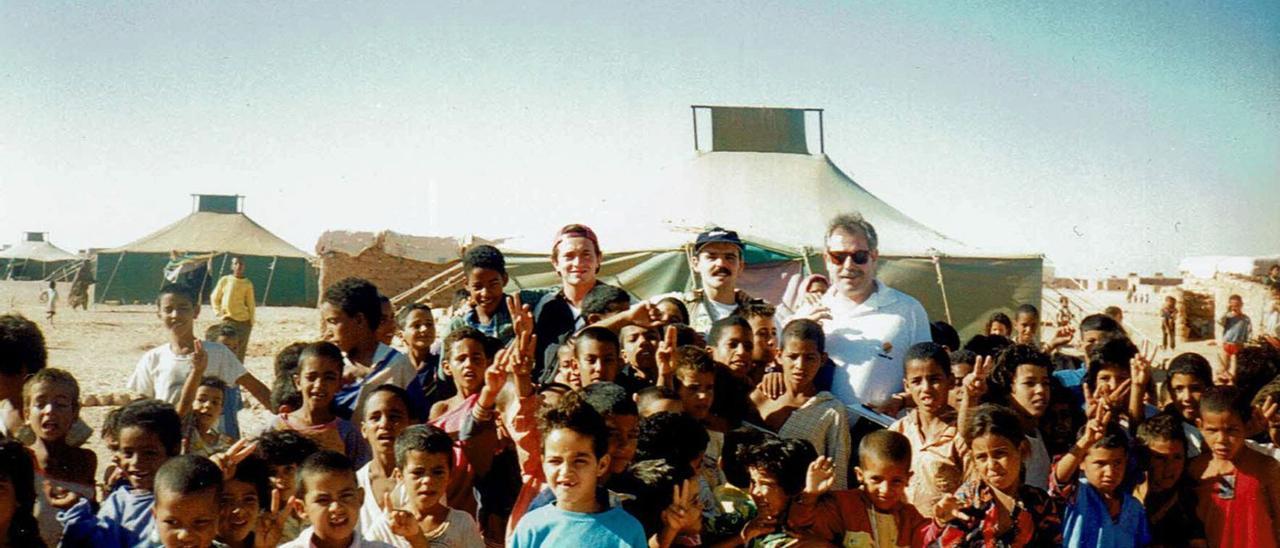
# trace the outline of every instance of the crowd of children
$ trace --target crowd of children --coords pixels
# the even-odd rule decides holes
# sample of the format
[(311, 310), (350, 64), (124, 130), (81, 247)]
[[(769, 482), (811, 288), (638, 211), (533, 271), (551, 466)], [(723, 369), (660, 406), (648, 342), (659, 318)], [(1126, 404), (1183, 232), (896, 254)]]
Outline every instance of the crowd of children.
[[(326, 289), (319, 311), (323, 338), (280, 348), (270, 388), (247, 371), (237, 356), (236, 330), (212, 327), (200, 341), (193, 330), (201, 307), (195, 292), (175, 284), (160, 289), (156, 307), (169, 342), (145, 352), (125, 385), (137, 399), (109, 412), (99, 431), (112, 461), (99, 478), (96, 454), (85, 449), (79, 383), (69, 372), (49, 367), (40, 329), (20, 315), (0, 315), (0, 396), (8, 405), (0, 448), (0, 546), (238, 547), (613, 546), (891, 547), (1172, 546), (1271, 547), (1280, 539), (1280, 386), (1276, 352), (1241, 341), (1224, 369), (1191, 352), (1159, 363), (1129, 340), (1119, 320), (1091, 315), (1079, 322), (1083, 359), (1060, 354), (1061, 341), (1041, 344), (1039, 312), (1030, 305), (992, 316), (984, 333), (961, 345), (955, 329), (938, 321), (933, 342), (916, 343), (904, 353), (902, 409), (883, 428), (870, 427), (829, 392), (823, 325), (805, 318), (779, 324), (770, 305), (750, 302), (697, 333), (679, 299), (666, 299), (637, 311), (624, 291), (601, 283), (584, 295), (572, 333), (540, 341), (532, 307), (502, 290), (509, 280), (501, 252), (478, 245), (464, 255), (467, 297), (440, 324), (430, 307), (412, 304), (396, 311), (369, 281), (347, 278)], [(271, 412), (264, 432), (242, 432), (236, 418), (241, 388)]]

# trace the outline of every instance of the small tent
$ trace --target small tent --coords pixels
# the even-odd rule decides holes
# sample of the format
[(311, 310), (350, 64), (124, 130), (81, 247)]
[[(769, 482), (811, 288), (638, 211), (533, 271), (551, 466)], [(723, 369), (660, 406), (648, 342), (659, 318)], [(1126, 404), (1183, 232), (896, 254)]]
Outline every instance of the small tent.
[(21, 242), (0, 251), (0, 279), (9, 280), (43, 280), (54, 274), (64, 267), (80, 261), (80, 257), (56, 247), (47, 240), (47, 232), (26, 232)]
[[(660, 200), (652, 204), (632, 204), (633, 214), (619, 217), (615, 225), (594, 225), (606, 254), (599, 277), (644, 299), (665, 292), (691, 289), (697, 285), (688, 262), (693, 235), (707, 227), (718, 226), (737, 231), (748, 244), (744, 257), (748, 265), (738, 284), (753, 295), (778, 303), (785, 285), (781, 274), (825, 273), (823, 237), (829, 220), (839, 213), (859, 212), (876, 227), (880, 242), (879, 280), (918, 299), (933, 320), (949, 320), (964, 336), (977, 334), (994, 311), (1010, 312), (1024, 302), (1040, 306), (1043, 258), (1040, 254), (977, 249), (942, 235), (876, 197), (843, 172), (825, 153), (820, 109), (694, 107), (695, 158), (664, 171), (648, 188), (648, 194)], [(505, 243), (512, 289), (545, 287), (559, 284), (545, 253), (546, 238), (516, 238)], [(700, 146), (699, 113), (710, 114), (710, 149)], [(817, 125), (817, 154), (810, 153), (809, 125)], [(415, 298), (422, 293), (411, 291), (406, 297)]]
[(165, 272), (189, 271), (188, 266), (197, 265), (204, 267), (189, 270), (198, 274), (194, 284), (206, 299), (218, 278), (230, 272), (230, 258), (234, 255), (244, 258), (247, 277), (253, 282), (258, 306), (314, 306), (318, 299), (317, 272), (310, 262), (310, 256), (267, 230), (242, 212), (242, 196), (195, 195), (195, 207), (191, 214), (155, 232), (124, 246), (100, 251), (97, 255), (95, 302), (116, 302), (129, 304), (154, 302), (158, 290), (166, 281)]

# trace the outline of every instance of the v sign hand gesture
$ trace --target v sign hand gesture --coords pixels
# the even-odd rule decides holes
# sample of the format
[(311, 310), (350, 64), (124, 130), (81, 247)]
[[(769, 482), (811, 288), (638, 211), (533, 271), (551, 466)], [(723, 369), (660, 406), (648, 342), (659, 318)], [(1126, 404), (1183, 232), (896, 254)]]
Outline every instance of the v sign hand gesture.
[(673, 366), (673, 361), (677, 343), (677, 328), (673, 325), (666, 326), (664, 337), (660, 342), (655, 352), (655, 360), (657, 364), (658, 374), (658, 384), (661, 386), (670, 387), (673, 380), (674, 371)]

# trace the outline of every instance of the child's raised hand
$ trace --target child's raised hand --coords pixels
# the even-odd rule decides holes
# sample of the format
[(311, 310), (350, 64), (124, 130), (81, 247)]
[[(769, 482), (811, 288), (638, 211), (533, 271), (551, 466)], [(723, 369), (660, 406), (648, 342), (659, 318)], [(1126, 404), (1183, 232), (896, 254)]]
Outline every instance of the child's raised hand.
[(945, 494), (935, 504), (933, 513), (935, 521), (942, 523), (951, 520), (956, 520), (964, 522), (969, 521), (969, 516), (962, 511), (963, 504), (961, 500), (952, 494)]
[(208, 355), (204, 348), (203, 344), (198, 338), (194, 342), (192, 361), (192, 365), (193, 371), (197, 376), (202, 378), (208, 364)]
[(803, 494), (809, 497), (817, 497), (827, 492), (833, 487), (835, 476), (833, 463), (831, 459), (825, 456), (821, 456), (811, 462), (808, 467)]
[(1056, 330), (1056, 331), (1048, 346), (1050, 348), (1056, 348), (1070, 343), (1074, 337), (1075, 329), (1070, 326), (1063, 326)]
[(502, 389), (505, 383), (512, 355), (516, 351), (509, 346), (498, 351), (493, 361), (484, 372), (484, 384), (481, 390), (477, 403), (480, 407), (491, 410), (495, 404), (499, 393)]
[(485, 380), (485, 388), (492, 387), (495, 391), (500, 389), (505, 382), (509, 370), (514, 368), (512, 362), (515, 351), (511, 346), (498, 351), (493, 362), (486, 369), (484, 374)]
[(831, 320), (833, 317), (829, 308), (822, 303), (820, 298), (814, 295), (806, 293), (800, 299), (801, 303), (797, 308), (793, 319), (808, 319), (816, 322), (820, 322), (826, 320)]
[(531, 334), (526, 347), (522, 348), (518, 347), (513, 357), (510, 372), (514, 377), (527, 377), (531, 375), (534, 362), (534, 349), (536, 345), (537, 336)]
[(257, 441), (246, 438), (242, 438), (233, 443), (226, 451), (212, 455), (209, 459), (213, 462), (223, 471), (224, 479), (230, 479), (234, 477), (236, 466), (255, 451), (257, 446)]
[(390, 490), (384, 494), (383, 500), (384, 514), (392, 534), (408, 539), (420, 536), (422, 533), (418, 517), (406, 510), (398, 509), (393, 505)]
[(1077, 446), (1086, 449), (1090, 448), (1102, 438), (1106, 430), (1106, 426), (1112, 418), (1113, 414), (1108, 406), (1097, 406), (1093, 414), (1087, 422), (1083, 433), (1077, 442)]
[(633, 306), (626, 312), (628, 323), (645, 329), (653, 329), (661, 325), (661, 315), (653, 304), (645, 301)]
[(674, 353), (676, 348), (677, 330), (674, 325), (668, 325), (665, 330), (664, 337), (659, 343), (655, 352), (655, 359), (658, 369), (658, 379), (668, 379), (673, 372), (672, 365)]
[(1138, 387), (1140, 391), (1144, 389), (1150, 381), (1151, 377), (1151, 365), (1158, 350), (1152, 352), (1150, 341), (1144, 341), (1141, 352), (1136, 355), (1131, 359), (1130, 368), (1130, 378), (1132, 382), (1132, 386)]
[(701, 524), (701, 515), (696, 500), (698, 487), (695, 479), (689, 479), (674, 486), (671, 504), (662, 512), (661, 517), (665, 529), (673, 536), (682, 532), (691, 532), (697, 529)]
[(963, 383), (964, 388), (971, 401), (975, 401), (983, 395), (987, 389), (987, 384), (986, 380), (994, 369), (993, 359), (989, 356), (976, 356), (973, 370), (964, 378)]
[(533, 333), (534, 323), (533, 315), (529, 306), (523, 304), (518, 293), (506, 298), (508, 310), (512, 320), (513, 330), (517, 343), (517, 347), (523, 350), (532, 350), (526, 345)]
[(1269, 427), (1269, 429), (1280, 429), (1280, 401), (1278, 401), (1272, 396), (1267, 396), (1262, 405), (1255, 408)]
[(283, 527), (286, 516), (284, 510), (283, 492), (277, 488), (272, 489), (269, 511), (260, 513), (255, 527), (254, 540), (254, 548), (271, 548), (279, 545), (283, 532)]

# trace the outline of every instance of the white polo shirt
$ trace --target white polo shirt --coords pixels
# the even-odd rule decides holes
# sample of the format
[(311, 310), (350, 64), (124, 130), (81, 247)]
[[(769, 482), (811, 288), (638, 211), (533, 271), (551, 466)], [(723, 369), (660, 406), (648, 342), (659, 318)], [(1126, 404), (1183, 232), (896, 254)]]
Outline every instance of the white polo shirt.
[[(904, 370), (903, 358), (910, 345), (931, 340), (929, 320), (921, 304), (911, 296), (884, 285), (875, 279), (876, 291), (860, 305), (833, 290), (823, 297), (823, 304), (830, 309), (833, 319), (822, 322), (826, 336), (826, 351), (836, 367), (834, 373), (831, 391), (841, 402), (850, 405), (861, 402), (871, 405), (883, 402), (902, 390)], [(891, 349), (885, 352), (884, 342), (891, 343)]]

